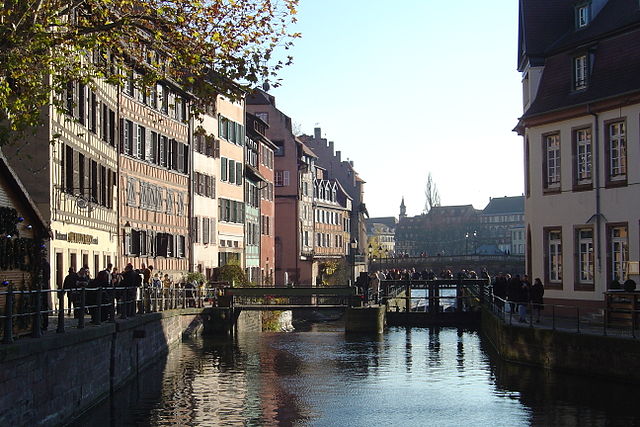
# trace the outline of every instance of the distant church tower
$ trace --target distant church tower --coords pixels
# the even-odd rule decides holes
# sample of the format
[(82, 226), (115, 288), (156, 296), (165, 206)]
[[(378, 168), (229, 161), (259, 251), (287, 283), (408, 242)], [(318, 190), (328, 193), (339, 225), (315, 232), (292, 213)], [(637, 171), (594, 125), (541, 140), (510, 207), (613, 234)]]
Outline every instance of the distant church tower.
[(404, 197), (402, 197), (400, 208), (399, 220), (406, 218), (406, 207), (404, 201)]

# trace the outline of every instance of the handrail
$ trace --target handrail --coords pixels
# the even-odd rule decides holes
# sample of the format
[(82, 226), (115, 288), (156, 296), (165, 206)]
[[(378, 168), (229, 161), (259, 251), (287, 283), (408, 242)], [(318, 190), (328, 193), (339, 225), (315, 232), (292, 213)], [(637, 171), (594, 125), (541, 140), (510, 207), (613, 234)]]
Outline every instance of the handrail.
[[(76, 321), (76, 329), (85, 328), (85, 315), (90, 314), (92, 324), (99, 325), (103, 322), (115, 322), (116, 315), (122, 319), (144, 313), (191, 307), (203, 307), (208, 303), (212, 306), (217, 305), (220, 287), (211, 288), (183, 287), (162, 288), (150, 286), (135, 287), (117, 286), (93, 287), (83, 286), (65, 289), (39, 289), (17, 290), (10, 284), (7, 289), (0, 291), (0, 301), (4, 300), (5, 304), (4, 311), (0, 313), (3, 334), (2, 343), (12, 343), (19, 330), (15, 330), (16, 321), (31, 318), (31, 336), (38, 339), (42, 334), (42, 330), (48, 327), (49, 315), (57, 316), (56, 333), (62, 333)], [(26, 299), (23, 310), (16, 310), (16, 301), (22, 298)], [(58, 301), (50, 308), (47, 303)], [(65, 311), (65, 299), (69, 304)], [(29, 332), (24, 328), (22, 332)]]

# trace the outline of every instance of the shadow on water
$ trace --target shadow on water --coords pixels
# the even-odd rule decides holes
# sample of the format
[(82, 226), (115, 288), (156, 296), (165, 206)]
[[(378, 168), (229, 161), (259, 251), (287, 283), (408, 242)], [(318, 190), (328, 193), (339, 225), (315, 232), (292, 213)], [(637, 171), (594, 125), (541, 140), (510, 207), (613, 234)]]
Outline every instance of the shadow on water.
[(482, 340), (481, 349), (490, 357), (491, 374), (498, 392), (508, 395), (517, 395), (520, 402), (531, 410), (531, 425), (584, 426), (623, 425), (640, 425), (640, 414), (637, 409), (637, 395), (638, 385), (548, 370), (539, 367), (516, 364), (503, 361), (487, 341)]
[[(542, 369), (503, 362), (476, 330), (451, 328), (391, 328), (383, 335), (345, 335), (340, 323), (309, 324), (306, 332), (284, 333), (240, 334), (233, 340), (199, 338), (184, 342), (169, 355), (150, 366), (139, 376), (71, 426), (242, 425), (358, 425), (367, 426), (388, 423), (396, 425), (464, 425), (468, 424), (594, 426), (640, 424), (640, 417), (636, 413), (636, 386), (553, 372)], [(459, 409), (466, 404), (468, 414)]]

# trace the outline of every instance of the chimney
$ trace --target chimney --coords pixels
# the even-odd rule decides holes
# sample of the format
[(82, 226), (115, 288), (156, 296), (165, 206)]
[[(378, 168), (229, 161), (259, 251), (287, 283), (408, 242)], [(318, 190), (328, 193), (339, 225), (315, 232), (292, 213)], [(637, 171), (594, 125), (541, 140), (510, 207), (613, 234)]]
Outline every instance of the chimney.
[(333, 155), (334, 149), (334, 143), (333, 141), (329, 141), (328, 144), (331, 155)]
[(337, 162), (341, 162), (341, 151), (336, 151), (335, 155), (337, 160)]
[(319, 127), (315, 127), (314, 130), (314, 139), (320, 139), (321, 137), (321, 128)]
[(351, 159), (349, 162), (349, 163), (352, 168), (354, 167), (354, 163)]

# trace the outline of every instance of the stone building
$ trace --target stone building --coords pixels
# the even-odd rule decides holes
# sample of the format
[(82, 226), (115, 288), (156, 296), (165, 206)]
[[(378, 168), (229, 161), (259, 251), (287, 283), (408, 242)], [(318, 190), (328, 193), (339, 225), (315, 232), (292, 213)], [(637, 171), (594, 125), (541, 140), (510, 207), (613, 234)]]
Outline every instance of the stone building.
[(119, 235), (124, 235), (118, 267), (123, 268), (130, 262), (137, 269), (143, 264), (154, 266), (154, 272), (168, 275), (178, 281), (189, 269), (190, 245), (190, 163), (191, 153), (189, 117), (189, 97), (179, 88), (170, 82), (160, 82), (149, 91), (138, 88), (134, 83), (134, 75), (131, 75), (119, 94), (119, 128), (120, 132), (119, 185)]
[(603, 295), (614, 279), (638, 278), (629, 271), (630, 261), (638, 261), (640, 254), (639, 223), (640, 169), (634, 168), (640, 157), (640, 6), (637, 1), (618, 0), (614, 1), (598, 0), (580, 2), (522, 0), (520, 4), (519, 18), (518, 69), (522, 74), (523, 94), (523, 114), (516, 128), (523, 139), (525, 170), (526, 263), (529, 275), (543, 279), (547, 301), (597, 308), (603, 307)]

